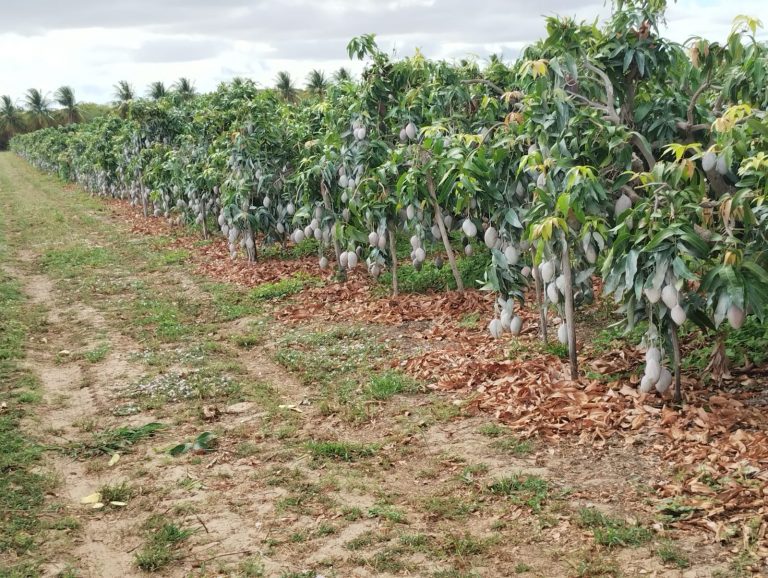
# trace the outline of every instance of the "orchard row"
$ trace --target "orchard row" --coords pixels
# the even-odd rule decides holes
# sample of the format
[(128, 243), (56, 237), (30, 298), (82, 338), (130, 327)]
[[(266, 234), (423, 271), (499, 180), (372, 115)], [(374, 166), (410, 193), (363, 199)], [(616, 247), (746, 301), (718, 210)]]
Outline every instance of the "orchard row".
[(410, 238), (412, 265), (419, 268), (436, 242), (453, 273), (458, 291), (464, 290), (456, 259), (486, 245), (489, 257), (483, 288), (499, 293), (489, 331), (494, 337), (521, 332), (522, 320), (516, 313), (529, 286), (534, 287), (546, 340), (547, 308), (559, 311), (558, 338), (569, 346), (573, 377), (577, 377), (576, 307), (592, 299), (595, 277), (601, 277), (604, 292), (614, 297), (629, 325), (646, 322), (647, 365), (640, 389), (664, 392), (673, 384), (680, 400), (680, 327), (690, 321), (711, 334), (715, 354), (722, 353), (724, 328), (739, 329), (749, 314), (762, 319), (768, 300), (766, 192), (768, 188), (768, 49), (754, 38), (759, 22), (740, 16), (724, 44), (693, 38), (683, 47), (659, 36), (664, 7), (660, 0), (621, 2), (603, 27), (557, 18), (547, 19), (547, 37), (526, 49), (512, 65), (493, 57), (488, 63), (431, 61), (420, 55), (396, 60), (379, 49), (372, 34), (355, 38), (348, 45), (349, 56), (367, 61), (361, 81), (342, 80), (324, 94), (294, 102), (239, 78), (208, 95), (132, 101), (122, 114), (16, 137), (11, 147), (35, 166), (80, 184), (95, 194), (125, 198), (149, 213), (227, 237), (232, 257), (256, 260), (262, 244), (297, 242), (310, 237), (320, 241), (319, 267), (345, 270), (365, 266), (374, 277), (391, 271), (394, 294), (398, 294), (396, 239)]

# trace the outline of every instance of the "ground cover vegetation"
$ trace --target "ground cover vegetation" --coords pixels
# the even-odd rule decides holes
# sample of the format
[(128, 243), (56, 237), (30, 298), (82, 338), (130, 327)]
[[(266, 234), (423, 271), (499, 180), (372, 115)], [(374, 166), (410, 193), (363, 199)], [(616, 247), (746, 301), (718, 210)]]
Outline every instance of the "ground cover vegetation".
[[(204, 491), (203, 470), (229, 459), (239, 467), (272, 467), (258, 488), (277, 488), (273, 514), (290, 523), (263, 538), (259, 555), (241, 547), (242, 565), (225, 571), (261, 576), (303, 556), (314, 574), (359, 567), (377, 576), (420, 571), (420, 558), (435, 576), (493, 575), (498, 565), (543, 575), (615, 576), (638, 561), (616, 558), (617, 549), (648, 549), (664, 570), (703, 562), (672, 539), (675, 531), (707, 531), (709, 545), (740, 544), (708, 570), (735, 576), (758, 570), (765, 555), (768, 446), (764, 415), (764, 317), (768, 303), (765, 196), (768, 191), (768, 47), (756, 39), (760, 21), (741, 15), (721, 43), (693, 37), (682, 46), (662, 38), (664, 0), (615, 1), (612, 17), (600, 25), (548, 17), (546, 38), (526, 48), (516, 62), (431, 61), (420, 54), (397, 59), (380, 50), (373, 35), (356, 36), (348, 45), (349, 57), (367, 62), (361, 79), (312, 77), (312, 89), (300, 95), (286, 76), (275, 91), (238, 78), (209, 94), (196, 94), (189, 81), (140, 99), (125, 82), (114, 114), (13, 137), (10, 148), (32, 165), (100, 197), (126, 202), (112, 208), (123, 230), (111, 230), (80, 211), (80, 225), (98, 232), (98, 245), (50, 246), (39, 256), (39, 271), (83, 295), (94, 295), (108, 321), (129, 320), (120, 331), (146, 348), (134, 355), (149, 371), (116, 393), (121, 416), (155, 412), (150, 421), (109, 424), (59, 448), (78, 459), (118, 455), (159, 438), (172, 450), (163, 459), (183, 461), (197, 473), (174, 481), (183, 491)], [(556, 467), (568, 469), (564, 484), (537, 470), (549, 445), (570, 440), (600, 449), (616, 439), (649, 462), (624, 461), (607, 485), (626, 488), (653, 513), (603, 512), (564, 456)], [(214, 561), (187, 550), (202, 540), (185, 508), (174, 507), (139, 524), (134, 535), (144, 538), (130, 564), (145, 571), (160, 571), (189, 556), (204, 573)], [(123, 480), (98, 486), (104, 513), (158, 498), (158, 488)], [(55, 362), (87, 367), (113, 359), (118, 339), (106, 332), (74, 351), (61, 347)], [(526, 550), (538, 540), (569, 538), (565, 549), (576, 547), (579, 532), (593, 541), (580, 556), (536, 559)], [(258, 404), (258, 436), (223, 421), (249, 402)], [(499, 536), (533, 527), (534, 542), (521, 540), (517, 558), (506, 555)], [(188, 262), (207, 277), (173, 296), (167, 282), (190, 274)], [(19, 445), (13, 458), (36, 464), (40, 446)], [(234, 468), (207, 482), (221, 489), (245, 474)], [(270, 349), (279, 368), (246, 357)], [(269, 381), (286, 369), (293, 376), (287, 389)], [(340, 542), (320, 557), (310, 555), (323, 540)], [(136, 246), (120, 244), (126, 228), (141, 235)], [(167, 423), (173, 404), (187, 404), (171, 428)], [(483, 460), (461, 453), (480, 439)], [(441, 448), (449, 453), (423, 459), (424, 445)], [(488, 413), (504, 424), (471, 422)], [(30, 493), (29, 509), (41, 508), (41, 498)], [(20, 545), (18, 568), (31, 567)], [(60, 222), (47, 213), (40, 223)], [(114, 299), (131, 293), (125, 306)], [(266, 380), (252, 383), (253, 370)]]

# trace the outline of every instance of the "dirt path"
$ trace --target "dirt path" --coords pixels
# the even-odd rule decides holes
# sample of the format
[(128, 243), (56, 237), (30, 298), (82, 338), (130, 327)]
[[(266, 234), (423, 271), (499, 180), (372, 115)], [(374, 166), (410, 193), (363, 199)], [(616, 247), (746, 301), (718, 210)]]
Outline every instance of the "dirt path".
[[(71, 361), (73, 347), (83, 337), (105, 329), (106, 323), (96, 311), (80, 303), (64, 308), (59, 307), (61, 300), (50, 279), (40, 274), (25, 278), (23, 287), (31, 302), (47, 306), (46, 335), (29, 348), (26, 364), (40, 379), (43, 395), (43, 404), (33, 426), (43, 433), (40, 440), (51, 445), (77, 443), (85, 429), (109, 426), (110, 386), (118, 379), (131, 379), (133, 368), (124, 364), (121, 359), (131, 352), (131, 344), (117, 334), (108, 334), (107, 339), (121, 345), (112, 349), (107, 357), (92, 367), (81, 361)], [(78, 569), (86, 576), (115, 577), (135, 575), (133, 560), (122, 544), (121, 533), (128, 523), (95, 516), (83, 516), (79, 535), (73, 541), (72, 555), (78, 560)], [(52, 454), (47, 464), (60, 481), (60, 486), (51, 498), (59, 500), (67, 510), (78, 513), (83, 508), (81, 500), (123, 476), (110, 471), (102, 472), (74, 456)], [(61, 571), (65, 566), (53, 564), (46, 572)]]
[[(43, 575), (105, 577), (156, 574), (167, 576), (543, 576), (712, 576), (735, 568), (722, 549), (700, 536), (677, 534), (659, 525), (648, 481), (668, 473), (663, 464), (641, 459), (626, 447), (588, 448), (519, 440), (491, 419), (465, 411), (463, 402), (428, 392), (389, 367), (401, 344), (383, 327), (312, 323), (283, 325), (273, 320), (270, 303), (255, 302), (243, 290), (192, 277), (165, 238), (130, 236), (104, 205), (37, 173), (9, 154), (0, 154), (0, 192), (8, 251), (3, 266), (20, 280), (31, 305), (45, 310), (45, 321), (29, 339), (24, 365), (40, 379), (42, 400), (24, 424), (29, 436), (48, 448), (43, 467), (59, 480), (44, 499), (55, 519), (38, 534), (34, 554)], [(197, 440), (205, 431), (215, 435), (215, 443), (172, 457), (168, 448)], [(99, 491), (103, 507), (95, 509), (81, 499)]]

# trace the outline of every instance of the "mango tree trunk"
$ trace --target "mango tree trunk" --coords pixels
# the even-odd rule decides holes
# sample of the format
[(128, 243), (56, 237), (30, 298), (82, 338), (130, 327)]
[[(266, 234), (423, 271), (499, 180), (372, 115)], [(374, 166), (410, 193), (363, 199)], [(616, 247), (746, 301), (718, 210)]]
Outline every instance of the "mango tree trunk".
[(201, 201), (201, 211), (202, 223), (201, 221), (203, 236), (204, 239), (208, 239), (207, 225), (206, 224), (207, 216), (205, 204), (205, 201)]
[(562, 255), (562, 273), (565, 279), (565, 310), (571, 379), (575, 381), (578, 377), (578, 365), (576, 345), (575, 313), (572, 276), (569, 247), (565, 233), (561, 233)]
[(682, 405), (681, 380), (681, 357), (680, 344), (678, 334), (678, 328), (676, 324), (670, 321), (669, 330), (673, 356), (674, 382), (674, 395), (673, 399), (675, 404)]
[(397, 297), (399, 293), (398, 282), (398, 267), (396, 251), (396, 241), (394, 227), (388, 224), (387, 229), (388, 234), (392, 265), (392, 284), (393, 296)]
[(446, 250), (450, 266), (459, 292), (464, 292), (464, 287), (463, 282), (458, 270), (455, 257), (445, 225), (442, 217), (442, 213), (436, 195), (434, 183), (431, 174), (427, 172), (427, 186), (431, 199), (435, 215), (435, 219), (441, 234), (444, 246)]
[[(336, 224), (334, 220), (334, 229), (331, 236), (333, 241), (334, 250), (338, 275), (342, 278), (347, 278), (344, 269), (342, 268), (340, 256), (341, 256), (341, 250), (335, 231)], [(321, 193), (325, 209), (330, 213), (333, 214), (333, 208), (327, 188), (324, 182), (321, 185)]]
[(531, 274), (534, 280), (534, 284), (536, 296), (536, 300), (540, 316), (540, 323), (539, 332), (541, 340), (545, 345), (548, 341), (547, 330), (547, 313), (544, 295), (544, 288), (540, 278), (540, 274), (538, 268), (535, 264), (535, 251), (532, 247), (531, 252), (533, 257), (532, 261)]

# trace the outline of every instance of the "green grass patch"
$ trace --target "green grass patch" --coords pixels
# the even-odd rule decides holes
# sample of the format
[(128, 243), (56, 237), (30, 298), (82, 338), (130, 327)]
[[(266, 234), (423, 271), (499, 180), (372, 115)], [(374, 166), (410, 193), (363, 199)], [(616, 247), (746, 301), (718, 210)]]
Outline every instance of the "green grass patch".
[(467, 518), (471, 513), (476, 512), (479, 508), (478, 502), (470, 501), (466, 501), (454, 496), (433, 496), (426, 499), (423, 506), (424, 511), (433, 519), (459, 520)]
[(419, 385), (410, 377), (396, 371), (389, 371), (373, 376), (363, 392), (371, 398), (380, 401), (387, 400), (397, 395), (417, 393), (420, 389)]
[(491, 443), (491, 447), (495, 448), (506, 453), (519, 457), (523, 457), (533, 452), (533, 443), (527, 440), (521, 440), (513, 436), (511, 436), (498, 439)]
[(255, 304), (249, 297), (248, 292), (232, 284), (226, 283), (214, 283), (203, 281), (200, 286), (210, 295), (216, 316), (216, 321), (230, 321), (257, 314), (260, 312), (260, 306)]
[(94, 269), (117, 263), (116, 257), (105, 248), (78, 245), (69, 248), (49, 250), (45, 252), (41, 259), (41, 264), (45, 271), (66, 278), (80, 277), (85, 269)]
[(83, 358), (90, 363), (97, 363), (104, 360), (109, 352), (110, 348), (109, 344), (103, 343), (98, 345), (92, 349), (83, 353)]
[(137, 300), (133, 302), (134, 323), (141, 328), (140, 337), (147, 340), (156, 339), (165, 342), (174, 342), (190, 334), (200, 333), (203, 329), (195, 321), (201, 311), (201, 305), (186, 298), (182, 295), (176, 295), (176, 299), (167, 298), (156, 292), (144, 289)]
[(563, 344), (558, 341), (551, 341), (546, 344), (545, 348), (545, 352), (550, 354), (556, 356), (561, 359), (564, 359), (568, 358), (569, 352), (567, 344)]
[(193, 530), (182, 528), (172, 521), (162, 515), (153, 515), (145, 525), (146, 544), (135, 556), (135, 563), (142, 570), (148, 572), (157, 572), (178, 559), (178, 547), (193, 534)]
[(319, 285), (321, 282), (319, 278), (298, 273), (290, 277), (274, 282), (262, 284), (254, 288), (251, 292), (251, 298), (256, 301), (262, 301), (277, 300), (293, 294), (298, 293), (307, 287)]
[(404, 512), (389, 504), (376, 504), (368, 509), (368, 517), (381, 519), (400, 524), (407, 524), (407, 518)]
[(17, 283), (0, 270), (0, 362), (18, 359), (23, 356), (24, 344), (27, 327), (22, 318), (20, 307), (22, 295)]
[(575, 576), (578, 578), (621, 578), (623, 575), (618, 564), (612, 559), (593, 553), (589, 553), (577, 561), (574, 565)]
[(653, 536), (650, 530), (638, 525), (630, 524), (623, 520), (605, 515), (595, 508), (581, 508), (578, 513), (578, 524), (582, 527), (592, 529), (595, 541), (597, 544), (609, 547), (616, 547), (639, 546), (650, 542)]
[(656, 553), (660, 560), (666, 565), (670, 565), (682, 569), (688, 568), (690, 566), (690, 562), (684, 551), (676, 544), (669, 540), (665, 540), (657, 546)]
[(493, 541), (492, 539), (485, 539), (476, 537), (469, 533), (462, 534), (448, 534), (444, 539), (440, 549), (445, 555), (452, 556), (459, 558), (466, 558), (480, 555), (486, 553)]
[[(725, 332), (725, 348), (727, 358), (734, 361), (748, 360), (758, 366), (763, 365), (768, 359), (768, 327), (753, 315), (746, 318), (743, 326), (738, 330), (733, 330), (725, 323), (723, 327)], [(711, 336), (703, 334), (698, 328), (689, 331), (683, 338), (691, 346), (682, 361), (683, 370), (694, 370), (703, 371), (710, 363), (713, 350), (716, 343)]]
[(360, 459), (374, 456), (379, 449), (379, 445), (339, 441), (311, 441), (307, 443), (307, 447), (314, 458), (323, 459), (331, 459), (349, 462), (356, 461)]
[(232, 337), (232, 342), (240, 348), (250, 349), (264, 342), (264, 333), (260, 331), (252, 331), (247, 333), (236, 335)]
[(377, 542), (377, 537), (372, 531), (367, 531), (351, 539), (343, 545), (345, 549), (356, 551), (371, 546)]
[(174, 249), (163, 251), (152, 256), (150, 262), (150, 266), (168, 266), (184, 264), (190, 259), (191, 255), (189, 251), (185, 249)]
[(514, 475), (502, 478), (492, 483), (489, 487), (490, 492), (494, 494), (507, 497), (517, 504), (529, 507), (532, 511), (537, 512), (541, 511), (549, 493), (549, 487), (547, 481), (540, 477), (533, 475), (524, 475)]
[(369, 420), (376, 411), (376, 405), (369, 402), (374, 395), (386, 398), (398, 391), (405, 392), (412, 390), (413, 385), (393, 371), (371, 377), (371, 367), (386, 363), (391, 354), (387, 346), (379, 336), (370, 329), (357, 326), (331, 326), (319, 331), (293, 330), (284, 335), (277, 343), (276, 361), (289, 370), (297, 374), (305, 385), (320, 389), (321, 397), (317, 406), (324, 415), (338, 415), (350, 423), (361, 423)]
[(357, 507), (352, 507), (346, 506), (342, 508), (341, 513), (343, 518), (348, 521), (357, 521), (363, 517), (363, 512), (361, 508)]
[(259, 557), (249, 557), (242, 561), (238, 566), (238, 576), (241, 576), (245, 578), (260, 578), (264, 576), (265, 569), (264, 564)]
[(27, 415), (28, 405), (39, 400), (38, 383), (34, 376), (19, 366), (18, 361), (24, 356), (24, 345), (29, 329), (35, 322), (34, 315), (26, 308), (18, 285), (12, 278), (0, 271), (0, 396), (8, 405), (0, 414), (0, 510), (0, 552), (11, 554), (16, 558), (15, 565), (2, 570), (10, 576), (37, 575), (35, 550), (40, 542), (39, 535), (43, 528), (40, 518), (46, 492), (54, 487), (53, 481), (37, 471), (42, 450), (21, 428), (22, 421)]
[(133, 489), (125, 482), (120, 482), (122, 483), (112, 485), (108, 484), (101, 487), (99, 491), (101, 495), (101, 501), (108, 505), (111, 502), (120, 502), (124, 503), (128, 502), (133, 495)]
[[(445, 258), (442, 268), (438, 268), (432, 260), (428, 260), (423, 263), (421, 269), (417, 270), (408, 260), (402, 261), (398, 269), (398, 286), (401, 293), (421, 293), (436, 292), (456, 289), (456, 284), (448, 262)], [(465, 287), (478, 287), (478, 281), (483, 279), (488, 261), (488, 251), (477, 250), (471, 257), (457, 255), (457, 267)], [(380, 276), (378, 285), (381, 292), (388, 291), (392, 283), (392, 274), (387, 271)]]
[(479, 433), (487, 437), (494, 438), (498, 438), (509, 433), (509, 429), (497, 423), (488, 423), (482, 425), (478, 430)]
[(481, 318), (480, 313), (476, 312), (465, 314), (462, 318), (458, 323), (459, 326), (466, 329), (475, 329), (480, 326)]
[(290, 259), (296, 259), (319, 255), (320, 243), (314, 239), (304, 239), (301, 243), (295, 244), (285, 247), (277, 243), (260, 247), (258, 253), (258, 260), (268, 260), (277, 259), (281, 260)]
[(423, 552), (427, 550), (429, 543), (429, 538), (426, 534), (420, 533), (416, 533), (414, 534), (401, 534), (398, 540), (401, 546), (413, 552)]

